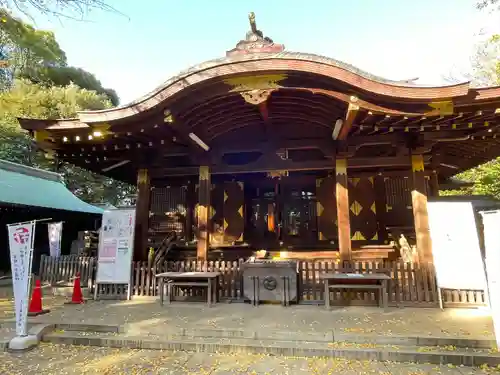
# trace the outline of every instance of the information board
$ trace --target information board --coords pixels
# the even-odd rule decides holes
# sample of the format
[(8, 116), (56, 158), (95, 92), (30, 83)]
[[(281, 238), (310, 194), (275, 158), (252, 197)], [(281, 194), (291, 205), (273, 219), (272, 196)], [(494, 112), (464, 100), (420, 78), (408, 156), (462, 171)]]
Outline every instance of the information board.
[(474, 290), (486, 290), (487, 286), (484, 262), (482, 257), (473, 206), (470, 202), (428, 202), (429, 222), (432, 245), (433, 256), (438, 288), (445, 289)]
[(135, 216), (135, 209), (114, 209), (103, 212), (102, 223), (99, 239), (97, 273), (96, 282), (99, 284), (129, 284), (131, 277), (131, 268), (134, 240)]

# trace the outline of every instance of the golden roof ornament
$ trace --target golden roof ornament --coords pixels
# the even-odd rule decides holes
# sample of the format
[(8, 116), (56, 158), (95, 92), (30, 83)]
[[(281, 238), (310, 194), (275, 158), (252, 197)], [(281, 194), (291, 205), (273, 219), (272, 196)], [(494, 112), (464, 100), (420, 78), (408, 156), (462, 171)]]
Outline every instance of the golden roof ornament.
[(284, 50), (284, 45), (274, 43), (271, 38), (264, 36), (263, 32), (257, 28), (255, 13), (251, 11), (248, 16), (250, 25), (250, 30), (246, 34), (245, 40), (241, 40), (234, 49), (226, 52), (226, 56), (230, 56), (244, 54), (267, 53), (278, 53)]

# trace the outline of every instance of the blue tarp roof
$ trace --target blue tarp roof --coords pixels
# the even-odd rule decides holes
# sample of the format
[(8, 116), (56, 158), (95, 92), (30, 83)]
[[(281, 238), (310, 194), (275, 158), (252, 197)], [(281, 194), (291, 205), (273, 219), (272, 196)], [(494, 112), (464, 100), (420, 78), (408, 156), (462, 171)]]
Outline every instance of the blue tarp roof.
[(0, 160), (0, 202), (10, 204), (15, 204), (86, 213), (97, 214), (103, 214), (103, 209), (91, 205), (79, 199), (68, 190), (64, 184), (61, 176), (55, 173)]

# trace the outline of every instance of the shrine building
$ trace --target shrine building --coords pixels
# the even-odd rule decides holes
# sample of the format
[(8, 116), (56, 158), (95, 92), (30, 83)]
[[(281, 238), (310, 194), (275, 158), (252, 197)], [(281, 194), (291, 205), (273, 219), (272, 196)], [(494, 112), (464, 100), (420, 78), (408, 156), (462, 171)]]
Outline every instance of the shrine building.
[(378, 77), (331, 58), (305, 53), (288, 52), (257, 29), (254, 15), (250, 13), (250, 32), (223, 57), (199, 64), (172, 78), (147, 95), (129, 104), (105, 110), (79, 112), (77, 118), (48, 120), (20, 118), (21, 127), (32, 133), (39, 147), (57, 159), (112, 178), (138, 185), (134, 259), (147, 259), (150, 246), (157, 249), (170, 233), (175, 232), (179, 240), (169, 256), (178, 259), (192, 258), (213, 260), (245, 257), (260, 248), (292, 258), (390, 259), (398, 256), (394, 243), (403, 234), (417, 249), (416, 261), (432, 262), (432, 245), (429, 232), (427, 202), (439, 194), (440, 186), (449, 185), (453, 175), (500, 156), (500, 87), (473, 88), (469, 82), (439, 87), (417, 85), (412, 81), (393, 81)]

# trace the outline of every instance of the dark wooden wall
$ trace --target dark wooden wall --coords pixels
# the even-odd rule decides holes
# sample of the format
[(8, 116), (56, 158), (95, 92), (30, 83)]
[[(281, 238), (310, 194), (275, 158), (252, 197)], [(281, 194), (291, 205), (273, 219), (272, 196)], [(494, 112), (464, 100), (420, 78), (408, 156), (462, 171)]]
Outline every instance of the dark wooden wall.
[(180, 234), (186, 233), (186, 217), (188, 212), (186, 199), (188, 187), (187, 185), (182, 185), (178, 186), (172, 186), (156, 187), (151, 190), (150, 209), (150, 218), (149, 229), (158, 233), (165, 234), (168, 232), (176, 232)]
[(223, 211), (224, 231), (224, 243), (243, 242), (243, 238), (245, 223), (245, 207), (244, 186), (243, 182), (237, 181), (231, 181), (223, 183), (224, 191)]
[(318, 240), (323, 243), (323, 241), (336, 244), (338, 239), (337, 218), (335, 194), (335, 176), (330, 176), (325, 178), (317, 180), (316, 185), (317, 213)]
[[(192, 184), (192, 193), (190, 189), (191, 185), (187, 183), (182, 185), (172, 185), (160, 187), (156, 187), (151, 190), (150, 220), (149, 225), (150, 231), (161, 237), (170, 232), (175, 232), (187, 241), (193, 241), (197, 219), (198, 189), (198, 184)], [(212, 184), (211, 189), (209, 217), (209, 229), (211, 233), (211, 243), (216, 244), (239, 242), (243, 241), (244, 221), (244, 196), (243, 183), (236, 181)]]
[[(352, 247), (364, 245), (388, 243), (387, 227), (405, 228), (410, 231), (414, 224), (411, 203), (410, 178), (405, 176), (364, 175), (349, 178), (349, 200)], [(197, 184), (181, 184), (154, 188), (151, 193), (150, 230), (162, 233), (175, 231), (188, 241), (193, 241), (196, 225), (196, 215), (198, 199)], [(210, 240), (212, 245), (237, 244), (243, 241), (246, 214), (244, 184), (241, 180), (212, 183), (209, 217)], [(313, 226), (317, 229), (317, 242), (329, 247), (337, 244), (338, 234), (335, 195), (335, 176), (330, 176), (316, 180), (316, 200), (315, 211), (317, 216)]]

